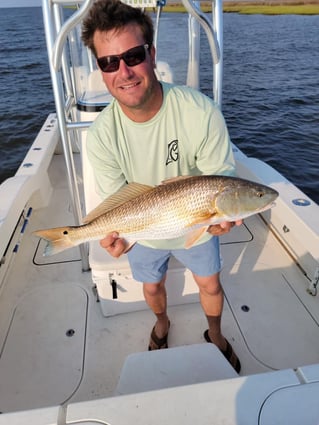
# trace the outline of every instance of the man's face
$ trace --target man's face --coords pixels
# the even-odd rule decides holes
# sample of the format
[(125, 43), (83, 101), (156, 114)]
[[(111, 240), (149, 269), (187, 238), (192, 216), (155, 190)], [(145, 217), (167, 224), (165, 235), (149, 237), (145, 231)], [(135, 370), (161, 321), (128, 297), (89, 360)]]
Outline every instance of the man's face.
[[(139, 64), (134, 66), (128, 66), (121, 58), (118, 70), (111, 72), (102, 72), (103, 80), (109, 91), (119, 102), (124, 112), (130, 117), (137, 112), (140, 114), (143, 110), (148, 110), (152, 105), (158, 94), (158, 82), (154, 72), (155, 62), (155, 50), (153, 47), (151, 51), (147, 50), (145, 56), (145, 60)], [(113, 55), (120, 55), (128, 50), (146, 43), (139, 27), (135, 24), (131, 24), (119, 32), (114, 30), (106, 32), (96, 31), (94, 35), (94, 43), (97, 54), (97, 58)]]

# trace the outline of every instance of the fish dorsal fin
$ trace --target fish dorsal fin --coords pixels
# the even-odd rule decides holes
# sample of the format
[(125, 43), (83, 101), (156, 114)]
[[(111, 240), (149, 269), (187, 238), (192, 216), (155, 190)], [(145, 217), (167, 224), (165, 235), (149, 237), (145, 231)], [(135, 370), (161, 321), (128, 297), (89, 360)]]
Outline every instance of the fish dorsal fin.
[(186, 176), (179, 176), (166, 179), (161, 182), (162, 186), (163, 185), (179, 181), (184, 180), (185, 180), (189, 179), (195, 176), (184, 175)]
[(151, 186), (141, 184), (132, 182), (124, 186), (115, 193), (106, 199), (94, 209), (83, 219), (83, 224), (86, 224), (90, 222), (105, 213), (137, 197), (142, 194), (148, 192), (154, 188)]

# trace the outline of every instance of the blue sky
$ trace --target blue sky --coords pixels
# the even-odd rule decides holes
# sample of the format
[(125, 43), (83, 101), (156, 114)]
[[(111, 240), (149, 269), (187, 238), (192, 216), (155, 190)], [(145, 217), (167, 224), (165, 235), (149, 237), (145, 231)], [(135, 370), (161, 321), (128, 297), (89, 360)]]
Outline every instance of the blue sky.
[(41, 6), (41, 0), (0, 0), (0, 7), (17, 7), (36, 6)]

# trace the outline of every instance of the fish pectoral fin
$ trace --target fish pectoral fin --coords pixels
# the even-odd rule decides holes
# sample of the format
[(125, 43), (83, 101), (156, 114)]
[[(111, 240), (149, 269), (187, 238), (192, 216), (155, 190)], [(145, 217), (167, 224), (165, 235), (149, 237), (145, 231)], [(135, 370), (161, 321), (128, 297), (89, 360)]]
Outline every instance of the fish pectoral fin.
[(202, 224), (202, 226), (190, 232), (186, 238), (185, 247), (187, 249), (194, 245), (208, 229), (211, 224), (212, 224), (211, 221), (215, 214), (211, 213), (207, 213), (200, 216), (197, 216), (188, 227), (191, 227), (198, 224)]
[(202, 236), (207, 230), (209, 226), (203, 226), (205, 227), (201, 227), (189, 233), (189, 234), (186, 239), (185, 246), (186, 249), (188, 249), (192, 247)]
[(199, 224), (206, 225), (207, 223), (207, 226), (212, 224), (212, 218), (215, 218), (216, 214), (216, 213), (209, 212), (201, 215), (197, 215), (191, 223), (186, 226), (188, 227), (192, 227)]
[(130, 251), (130, 249), (134, 246), (136, 242), (135, 241), (133, 242), (129, 242), (124, 252), (124, 253), (128, 253), (126, 252)]
[(135, 198), (144, 193), (148, 192), (154, 188), (150, 186), (137, 183), (129, 183), (124, 186), (117, 192), (106, 199), (94, 209), (85, 216), (82, 221), (84, 225), (92, 221), (98, 217), (115, 208)]

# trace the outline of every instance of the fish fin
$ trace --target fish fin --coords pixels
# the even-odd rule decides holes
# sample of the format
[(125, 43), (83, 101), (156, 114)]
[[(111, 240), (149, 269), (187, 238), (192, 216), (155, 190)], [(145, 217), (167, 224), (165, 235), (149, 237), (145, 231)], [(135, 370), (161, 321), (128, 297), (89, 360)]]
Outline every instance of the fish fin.
[(129, 242), (127, 247), (124, 252), (125, 253), (126, 253), (135, 245), (136, 241), (132, 241), (134, 242)]
[(198, 216), (197, 216), (195, 220), (194, 220), (187, 226), (190, 227), (194, 226), (198, 224), (202, 224), (202, 226), (194, 230), (189, 233), (186, 239), (185, 246), (186, 249), (190, 248), (195, 242), (201, 238), (201, 237), (207, 230), (212, 223), (212, 217), (214, 217), (214, 213), (209, 213)]
[(188, 249), (192, 247), (201, 237), (207, 230), (209, 226), (203, 226), (205, 227), (201, 227), (189, 233), (189, 234), (186, 239), (185, 246), (186, 249)]
[(168, 184), (174, 182), (182, 180), (186, 180), (192, 178), (190, 177), (195, 177), (190, 175), (189, 175), (185, 175), (183, 176), (179, 176), (166, 179), (161, 182), (162, 185)]
[(214, 218), (215, 220), (216, 214), (217, 213), (208, 212), (208, 213), (200, 215), (197, 215), (193, 221), (189, 224), (188, 223), (187, 227), (192, 227), (199, 224), (205, 225), (205, 224), (209, 225), (213, 224), (212, 222), (212, 218)]
[(76, 245), (74, 244), (68, 235), (68, 231), (72, 228), (68, 227), (61, 227), (55, 228), (35, 231), (33, 234), (47, 241), (46, 247), (45, 247), (43, 255), (46, 256), (53, 255), (63, 251)]
[(141, 184), (132, 182), (124, 186), (115, 193), (106, 199), (94, 209), (90, 212), (82, 220), (83, 224), (87, 224), (103, 214), (123, 204), (128, 201), (133, 199), (140, 195), (149, 191), (154, 188), (151, 186)]

